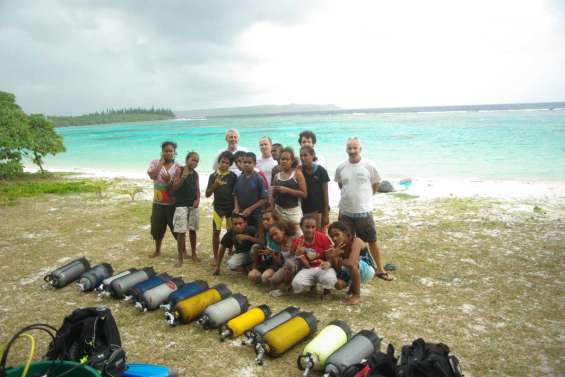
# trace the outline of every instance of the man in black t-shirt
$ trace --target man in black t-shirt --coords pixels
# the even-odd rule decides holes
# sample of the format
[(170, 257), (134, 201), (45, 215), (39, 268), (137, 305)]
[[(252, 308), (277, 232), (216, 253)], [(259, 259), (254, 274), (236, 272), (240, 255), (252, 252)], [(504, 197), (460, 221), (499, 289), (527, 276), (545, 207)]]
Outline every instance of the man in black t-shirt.
[(318, 229), (325, 231), (329, 223), (329, 206), (328, 183), (330, 180), (326, 169), (322, 166), (315, 163), (316, 154), (312, 146), (305, 146), (301, 148), (300, 156), (302, 164), (301, 168), (306, 181), (307, 191), (307, 198), (302, 200), (301, 205), (304, 216), (309, 215), (313, 216), (316, 220)]
[(218, 258), (214, 275), (219, 275), (221, 263), (226, 249), (231, 256), (228, 262), (228, 267), (232, 270), (246, 272), (246, 267), (251, 263), (250, 250), (253, 244), (257, 242), (256, 235), (256, 228), (248, 225), (246, 218), (240, 214), (233, 214), (231, 218), (232, 227), (222, 238), (218, 253)]

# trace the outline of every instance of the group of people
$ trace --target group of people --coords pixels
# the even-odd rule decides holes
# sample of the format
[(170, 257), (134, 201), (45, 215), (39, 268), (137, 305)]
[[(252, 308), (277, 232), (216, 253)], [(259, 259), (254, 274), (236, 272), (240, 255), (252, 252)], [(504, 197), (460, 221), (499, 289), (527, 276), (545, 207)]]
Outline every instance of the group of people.
[[(380, 177), (373, 163), (362, 158), (362, 145), (358, 138), (347, 139), (346, 149), (348, 158), (337, 167), (334, 178), (341, 190), (338, 221), (329, 224), (329, 207), (328, 184), (330, 180), (323, 157), (315, 153), (316, 135), (310, 131), (302, 131), (299, 136), (300, 154), (296, 156), (293, 148), (276, 143), (266, 136), (259, 140), (260, 157), (239, 145), (239, 132), (231, 128), (226, 134), (227, 148), (219, 150), (205, 192), (206, 197), (213, 197), (212, 240), (214, 275), (219, 275), (226, 250), (229, 254), (228, 269), (245, 273), (253, 284), (261, 284), (271, 289), (272, 296), (316, 290), (317, 284), (323, 288), (322, 299), (328, 296), (332, 289), (348, 289), (348, 304), (360, 303), (360, 285), (375, 277), (388, 281), (394, 279), (383, 267), (372, 210), (372, 196), (378, 191)], [(186, 232), (189, 236), (192, 261), (199, 261), (196, 251), (201, 189), (197, 170), (200, 155), (193, 151), (187, 153), (183, 167), (175, 162), (177, 144), (167, 141), (161, 144), (161, 158), (151, 161), (147, 173), (154, 182), (154, 197), (151, 218), (151, 233), (156, 244), (152, 258), (160, 255), (162, 241), (168, 226), (177, 240), (178, 254), (177, 266), (181, 266), (184, 259), (189, 257), (186, 247)], [(220, 239), (222, 227), (227, 231)]]

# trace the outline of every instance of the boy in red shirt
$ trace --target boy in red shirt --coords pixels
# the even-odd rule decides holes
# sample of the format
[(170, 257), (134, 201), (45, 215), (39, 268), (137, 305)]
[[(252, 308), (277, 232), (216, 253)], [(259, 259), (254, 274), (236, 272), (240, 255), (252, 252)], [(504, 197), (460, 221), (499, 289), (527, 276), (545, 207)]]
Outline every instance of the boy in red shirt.
[(303, 269), (298, 272), (292, 281), (292, 286), (294, 293), (300, 293), (308, 289), (315, 289), (316, 285), (320, 284), (324, 290), (323, 298), (333, 289), (337, 281), (336, 272), (331, 266), (327, 259), (326, 252), (332, 248), (331, 242), (327, 235), (317, 230), (317, 222), (315, 216), (307, 215), (302, 218), (300, 224), (303, 235), (297, 238), (293, 243), (292, 249), (297, 257), (301, 262)]

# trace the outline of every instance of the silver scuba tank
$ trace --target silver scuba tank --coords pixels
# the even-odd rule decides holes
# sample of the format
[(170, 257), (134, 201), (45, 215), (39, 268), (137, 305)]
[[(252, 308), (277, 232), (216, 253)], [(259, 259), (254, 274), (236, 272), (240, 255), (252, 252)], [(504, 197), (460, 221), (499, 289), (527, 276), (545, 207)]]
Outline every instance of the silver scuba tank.
[(324, 369), (324, 376), (331, 377), (339, 377), (343, 376), (347, 369), (353, 365), (360, 363), (363, 359), (368, 359), (370, 355), (376, 351), (380, 350), (380, 344), (381, 340), (375, 332), (374, 330), (362, 330), (352, 337), (353, 338), (334, 353), (327, 359)]
[(120, 299), (124, 298), (125, 295), (128, 290), (135, 285), (140, 282), (148, 279), (152, 277), (156, 274), (153, 267), (146, 267), (142, 269), (112, 281), (110, 284), (109, 289), (110, 293), (113, 298)]
[(75, 281), (85, 272), (90, 268), (90, 264), (86, 258), (83, 257), (72, 261), (54, 270), (44, 277), (44, 281), (54, 288), (61, 288)]
[(90, 269), (86, 272), (81, 275), (77, 283), (79, 290), (86, 292), (94, 290), (104, 279), (109, 277), (113, 274), (113, 269), (111, 265), (107, 263), (103, 263), (97, 265)]
[(185, 283), (181, 278), (174, 278), (144, 292), (141, 295), (135, 303), (135, 308), (141, 311), (154, 310), (159, 308), (160, 304), (164, 303), (168, 299), (169, 295), (175, 291)]
[(291, 319), (299, 313), (299, 309), (293, 306), (289, 306), (275, 315), (258, 325), (250, 331), (246, 332), (246, 339), (242, 342), (245, 344), (255, 344), (261, 341), (266, 333), (285, 322)]
[(105, 295), (105, 292), (108, 296), (109, 294), (108, 290), (111, 282), (117, 279), (130, 274), (131, 273), (137, 271), (137, 269), (136, 268), (132, 268), (109, 277), (103, 280), (101, 284), (97, 287), (96, 288), (96, 292), (100, 295), (98, 296)]
[(249, 304), (246, 296), (238, 293), (233, 295), (206, 308), (197, 322), (205, 329), (209, 329), (216, 328), (249, 309)]

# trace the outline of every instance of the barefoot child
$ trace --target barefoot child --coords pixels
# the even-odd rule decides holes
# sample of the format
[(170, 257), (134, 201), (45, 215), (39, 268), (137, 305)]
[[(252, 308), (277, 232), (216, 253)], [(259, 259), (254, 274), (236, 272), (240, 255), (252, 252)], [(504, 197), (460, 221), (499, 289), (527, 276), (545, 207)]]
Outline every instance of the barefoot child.
[(217, 262), (221, 228), (225, 218), (225, 227), (228, 231), (231, 227), (231, 215), (234, 209), (234, 200), (232, 192), (237, 179), (237, 175), (229, 169), (233, 162), (233, 155), (228, 151), (223, 151), (218, 158), (218, 169), (214, 173), (210, 175), (205, 195), (209, 198), (213, 193), (214, 197), (213, 204), (212, 227), (213, 231), (212, 236), (212, 243), (214, 258), (213, 265), (215, 266)]
[(360, 304), (360, 285), (369, 281), (375, 276), (375, 269), (371, 264), (371, 260), (364, 242), (360, 238), (352, 236), (351, 232), (347, 226), (343, 223), (338, 221), (331, 224), (329, 228), (329, 234), (334, 244), (334, 248), (329, 253), (331, 256), (331, 262), (337, 273), (338, 279), (336, 285), (336, 289), (343, 289), (349, 286), (349, 291), (350, 296), (345, 304), (352, 305)]
[(317, 222), (314, 216), (310, 215), (302, 218), (301, 223), (301, 227), (303, 235), (294, 240), (292, 249), (301, 262), (302, 268), (296, 275), (292, 281), (292, 285), (294, 293), (300, 293), (308, 289), (315, 289), (317, 284), (320, 284), (324, 290), (323, 298), (328, 295), (331, 289), (333, 289), (337, 281), (336, 273), (328, 261), (327, 253), (331, 248), (331, 242), (327, 235), (317, 229)]
[(232, 226), (222, 238), (218, 253), (218, 258), (214, 274), (219, 276), (221, 263), (226, 250), (227, 249), (230, 256), (228, 260), (228, 267), (232, 270), (240, 271), (244, 272), (249, 264), (251, 263), (250, 250), (256, 239), (256, 230), (254, 226), (249, 226), (246, 217), (240, 214), (234, 213), (231, 217)]
[(249, 280), (254, 284), (256, 284), (260, 282), (265, 285), (276, 271), (276, 267), (274, 263), (273, 254), (281, 251), (280, 245), (275, 242), (270, 235), (269, 231), (274, 222), (278, 220), (275, 216), (272, 209), (268, 208), (262, 213), (262, 225), (259, 231), (258, 237), (258, 241), (251, 249), (251, 253), (252, 265), (251, 270), (248, 275)]
[(192, 151), (187, 154), (185, 162), (185, 166), (177, 170), (172, 188), (175, 199), (175, 210), (173, 220), (173, 225), (177, 238), (178, 260), (176, 266), (179, 267), (183, 264), (183, 257), (187, 256), (186, 245), (186, 233), (188, 230), (192, 256), (192, 261), (197, 262), (198, 258), (196, 254), (196, 232), (199, 226), (199, 214), (198, 210), (200, 198), (199, 179), (198, 173), (195, 170), (199, 161), (199, 156), (197, 152)]

